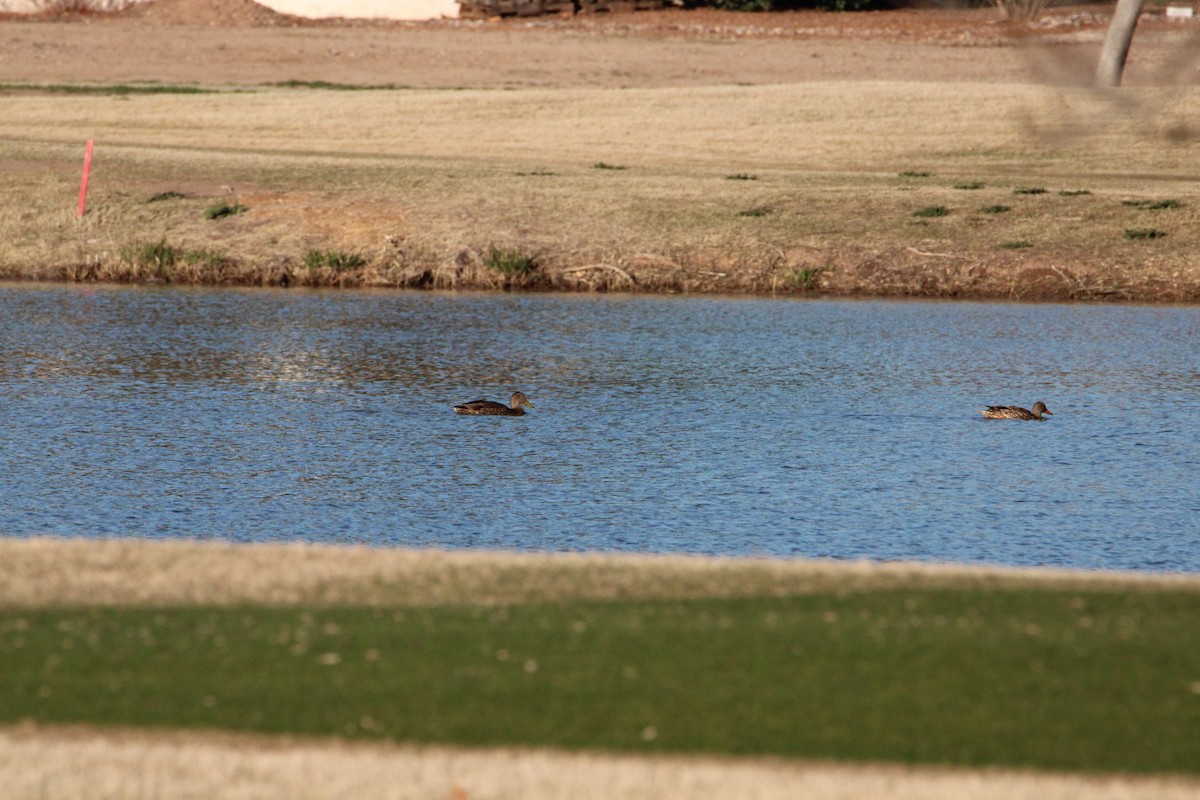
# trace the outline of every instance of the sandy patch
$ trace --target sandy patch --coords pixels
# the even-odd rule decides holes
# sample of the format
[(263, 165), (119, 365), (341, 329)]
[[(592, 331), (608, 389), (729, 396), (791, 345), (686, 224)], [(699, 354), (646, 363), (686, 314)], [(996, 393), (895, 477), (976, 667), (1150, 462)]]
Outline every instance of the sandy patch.
[(871, 765), (845, 765), (760, 759), (624, 756), (513, 749), (479, 750), (305, 740), (226, 734), (94, 730), (80, 727), (23, 727), (0, 729), (0, 783), (8, 800), (140, 800), (144, 798), (198, 798), (239, 800), (253, 798), (388, 798), (394, 800), (538, 800), (557, 798), (580, 800), (710, 800), (718, 798), (745, 800), (868, 800), (965, 800), (971, 798), (1018, 800), (1179, 800), (1200, 797), (1200, 783), (1189, 779), (1107, 776), (1103, 777)]
[(114, 540), (0, 539), (0, 608), (94, 605), (143, 606), (148, 605), (266, 603), (355, 603), (381, 605), (492, 604), (580, 599), (650, 599), (707, 596), (784, 595), (823, 591), (858, 591), (916, 586), (996, 586), (1179, 589), (1200, 591), (1200, 576), (955, 566), (931, 564), (815, 561), (594, 554), (519, 554), (491, 552), (382, 549), (312, 545), (242, 544)]

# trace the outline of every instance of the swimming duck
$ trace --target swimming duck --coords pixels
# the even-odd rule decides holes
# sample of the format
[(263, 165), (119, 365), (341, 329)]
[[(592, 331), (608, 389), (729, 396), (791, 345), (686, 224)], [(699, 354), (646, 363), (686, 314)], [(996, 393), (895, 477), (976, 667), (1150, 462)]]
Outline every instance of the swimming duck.
[(481, 399), (454, 406), (455, 413), (471, 415), (486, 415), (519, 416), (524, 415), (523, 405), (533, 409), (534, 407), (522, 392), (518, 391), (513, 393), (507, 406), (497, 402)]
[(1033, 406), (1032, 410), (1014, 406), (990, 406), (980, 412), (987, 418), (996, 419), (1042, 420), (1044, 415), (1053, 416), (1044, 403), (1038, 400)]

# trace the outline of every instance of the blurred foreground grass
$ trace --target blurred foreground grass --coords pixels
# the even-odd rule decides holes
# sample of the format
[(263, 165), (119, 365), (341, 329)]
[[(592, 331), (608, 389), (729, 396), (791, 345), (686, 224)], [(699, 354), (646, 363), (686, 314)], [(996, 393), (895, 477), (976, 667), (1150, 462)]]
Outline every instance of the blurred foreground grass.
[(411, 608), (211, 606), (161, 608), (11, 609), (0, 612), (0, 719), (333, 735), (469, 745), (525, 745), (651, 752), (693, 752), (1101, 771), (1200, 772), (1200, 595), (1192, 591), (1110, 591), (1070, 589), (920, 588), (795, 596)]

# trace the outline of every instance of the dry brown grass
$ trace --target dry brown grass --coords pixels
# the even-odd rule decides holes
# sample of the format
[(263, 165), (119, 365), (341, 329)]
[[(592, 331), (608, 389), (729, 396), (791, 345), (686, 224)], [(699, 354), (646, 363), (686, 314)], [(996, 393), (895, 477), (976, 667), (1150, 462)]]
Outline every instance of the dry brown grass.
[(801, 594), (829, 590), (851, 592), (915, 586), (993, 586), (1121, 588), (1200, 590), (1200, 577), (912, 564), (594, 554), (516, 554), (470, 551), (404, 550), (349, 547), (114, 540), (0, 539), (0, 609), (90, 605), (161, 606), (195, 603), (224, 605), (241, 603), (410, 605), (499, 604), (577, 599), (660, 599)]
[(637, 757), (518, 749), (470, 750), (441, 747), (368, 744), (217, 733), (156, 732), (25, 726), (0, 730), (0, 783), (8, 800), (148, 800), (152, 798), (243, 800), (283, 796), (294, 800), (378, 797), (396, 800), (545, 800), (568, 797), (583, 800), (768, 800), (803, 797), (807, 800), (1095, 800), (1193, 800), (1200, 795), (1200, 785), (1192, 780), (1119, 776), (1094, 777), (993, 770), (970, 770), (682, 756)]
[[(804, 288), (838, 294), (1196, 300), (1200, 297), (1199, 143), (1169, 136), (1197, 105), (1197, 90), (1131, 90), (1135, 113), (1088, 91), (1021, 86), (885, 82), (826, 83), (761, 86), (576, 90), (339, 92), (266, 89), (239, 94), (94, 97), (28, 95), (7, 97), (0, 137), (0, 275), (85, 280), (146, 280), (118, 258), (128, 244), (163, 239), (180, 248), (212, 248), (230, 257), (222, 269), (202, 275), (180, 268), (170, 280), (242, 283), (500, 288), (511, 284), (485, 268), (480, 257), (492, 245), (517, 248), (534, 257), (539, 270), (523, 284), (546, 288), (617, 290), (793, 292)], [(89, 216), (79, 223), (72, 216), (84, 135), (98, 140)], [(299, 256), (309, 247), (354, 251), (367, 257), (360, 269), (322, 272), (303, 268)], [(1128, 197), (1172, 197), (1185, 207), (1153, 216), (1120, 205)], [(201, 213), (214, 199), (242, 202), (247, 213), (209, 222)], [(1150, 243), (1125, 243), (1122, 230), (1153, 224), (1170, 235)], [(914, 220), (914, 209), (945, 204), (951, 215), (937, 220)], [(1013, 187), (1046, 184), (1051, 193), (1014, 202)], [(146, 199), (166, 189), (184, 192), (184, 200), (150, 204)], [(1007, 215), (980, 215), (978, 206), (1000, 202), (1014, 206)], [(933, 172), (931, 179), (901, 179), (904, 170)], [(1056, 192), (1080, 187), (1093, 194), (1065, 199)], [(966, 193), (954, 185), (979, 180), (986, 188)], [(1028, 250), (1006, 250), (1004, 242), (1031, 241)], [(757, 180), (726, 180), (730, 174), (753, 174)], [(820, 269), (806, 287), (796, 277)], [(628, 169), (596, 169), (598, 161)]]

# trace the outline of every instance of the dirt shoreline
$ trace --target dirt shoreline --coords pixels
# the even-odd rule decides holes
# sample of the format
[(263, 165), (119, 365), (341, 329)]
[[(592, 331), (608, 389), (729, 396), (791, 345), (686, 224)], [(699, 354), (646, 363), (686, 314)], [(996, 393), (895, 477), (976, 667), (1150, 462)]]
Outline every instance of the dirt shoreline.
[(1141, 276), (1126, 271), (1118, 281), (1082, 260), (1064, 259), (1029, 261), (1002, 258), (978, 260), (954, 253), (917, 251), (907, 248), (856, 253), (817, 251), (821, 257), (811, 265), (784, 262), (788, 275), (772, 264), (761, 270), (731, 269), (725, 260), (704, 255), (680, 259), (654, 253), (640, 253), (603, 263), (590, 263), (572, 253), (540, 252), (541, 267), (524, 276), (499, 275), (487, 267), (477, 249), (462, 246), (458, 257), (433, 264), (405, 265), (374, 261), (351, 269), (297, 269), (287, 264), (241, 263), (236, 254), (191, 275), (184, 268), (166, 279), (144, 264), (90, 262), (65, 264), (30, 271), (0, 267), (0, 280), (21, 284), (52, 283), (106, 286), (172, 286), (303, 289), (655, 294), (861, 300), (910, 300), (1041, 303), (1200, 305), (1200, 280), (1181, 281), (1164, 274)]

